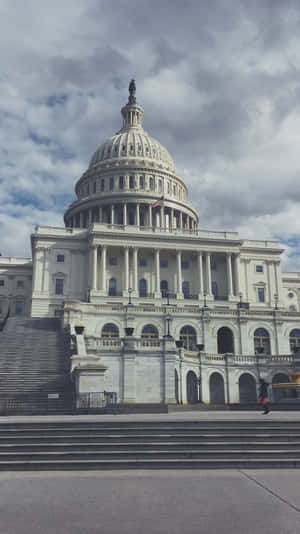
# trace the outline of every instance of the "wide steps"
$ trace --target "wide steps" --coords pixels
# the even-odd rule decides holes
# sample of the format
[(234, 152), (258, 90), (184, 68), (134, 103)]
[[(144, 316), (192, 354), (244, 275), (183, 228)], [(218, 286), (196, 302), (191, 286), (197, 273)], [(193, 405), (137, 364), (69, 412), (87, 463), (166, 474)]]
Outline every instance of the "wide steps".
[(106, 422), (72, 421), (29, 423), (3, 423), (0, 428), (0, 470), (42, 470), (141, 469), (203, 469), (236, 468), (300, 468), (300, 422), (272, 421), (182, 421), (132, 422), (115, 420)]

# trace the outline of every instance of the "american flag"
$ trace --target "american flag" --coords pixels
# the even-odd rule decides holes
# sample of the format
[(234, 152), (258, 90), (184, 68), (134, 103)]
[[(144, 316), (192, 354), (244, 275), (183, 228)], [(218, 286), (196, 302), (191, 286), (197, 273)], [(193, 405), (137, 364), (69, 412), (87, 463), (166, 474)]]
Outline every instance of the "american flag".
[(152, 206), (152, 208), (157, 208), (155, 207), (163, 206), (164, 204), (164, 196), (160, 197)]

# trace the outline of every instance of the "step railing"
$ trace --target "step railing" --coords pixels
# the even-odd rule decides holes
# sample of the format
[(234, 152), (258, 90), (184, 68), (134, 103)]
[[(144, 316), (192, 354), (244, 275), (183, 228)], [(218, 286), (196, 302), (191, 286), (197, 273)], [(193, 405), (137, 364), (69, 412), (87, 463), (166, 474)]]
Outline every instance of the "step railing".
[(76, 397), (76, 410), (88, 410), (101, 409), (111, 405), (115, 405), (117, 402), (117, 392), (109, 392), (106, 391), (102, 392), (95, 392), (79, 393)]

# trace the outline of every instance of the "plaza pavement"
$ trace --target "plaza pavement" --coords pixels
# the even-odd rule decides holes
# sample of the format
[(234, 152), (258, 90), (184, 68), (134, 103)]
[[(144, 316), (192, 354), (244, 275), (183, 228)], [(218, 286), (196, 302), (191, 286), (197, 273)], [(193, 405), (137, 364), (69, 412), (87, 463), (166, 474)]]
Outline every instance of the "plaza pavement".
[[(300, 470), (163, 470), (157, 471), (138, 470), (134, 471), (52, 472), (0, 472), (0, 534), (152, 534), (272, 534), (300, 534)], [(262, 419), (260, 412), (186, 412), (167, 414), (149, 414), (108, 416), (16, 417), (0, 417), (0, 423), (11, 421), (100, 420), (106, 421), (139, 420), (181, 420)], [(275, 412), (266, 417), (275, 420), (283, 419), (300, 422), (300, 412)]]

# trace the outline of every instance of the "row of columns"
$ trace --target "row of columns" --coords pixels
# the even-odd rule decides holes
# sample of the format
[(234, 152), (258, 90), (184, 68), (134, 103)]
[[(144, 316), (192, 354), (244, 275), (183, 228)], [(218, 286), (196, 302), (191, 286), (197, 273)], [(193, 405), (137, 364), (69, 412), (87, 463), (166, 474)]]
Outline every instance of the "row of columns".
[[(134, 206), (134, 211), (130, 212), (134, 214), (134, 226), (142, 226), (178, 229), (195, 231), (197, 228), (197, 221), (192, 217), (180, 211), (173, 208), (162, 206), (153, 209), (151, 205), (137, 203), (129, 205)], [(106, 214), (111, 224), (119, 224), (116, 215), (117, 206), (113, 204), (108, 206), (102, 206), (79, 212), (79, 214), (73, 215), (67, 222), (67, 226), (84, 228), (95, 222), (105, 222), (104, 211), (106, 209)], [(122, 212), (122, 224), (126, 226), (129, 222), (128, 204), (125, 203), (120, 205)], [(140, 224), (141, 205), (143, 208), (143, 215), (147, 217), (143, 225)]]
[[(107, 245), (98, 246), (96, 245), (92, 247), (92, 280), (91, 286), (93, 290), (100, 290), (105, 292), (107, 286), (106, 273)], [(199, 297), (203, 297), (205, 293), (208, 297), (212, 297), (211, 281), (211, 253), (199, 251), (197, 254), (198, 286), (198, 291)], [(240, 291), (239, 276), (239, 254), (226, 253), (226, 257), (228, 298), (238, 296)], [(138, 247), (132, 247), (132, 287), (134, 294), (138, 295)], [(156, 248), (154, 252), (155, 282), (155, 296), (161, 297), (160, 280), (160, 249)], [(178, 296), (182, 296), (182, 251), (177, 249), (176, 256), (177, 282), (176, 292)], [(124, 250), (124, 284), (123, 291), (128, 295), (130, 266), (129, 247), (125, 245)], [(98, 289), (98, 249), (101, 248), (100, 283), (101, 287)], [(234, 258), (234, 269), (232, 265), (232, 258)]]

